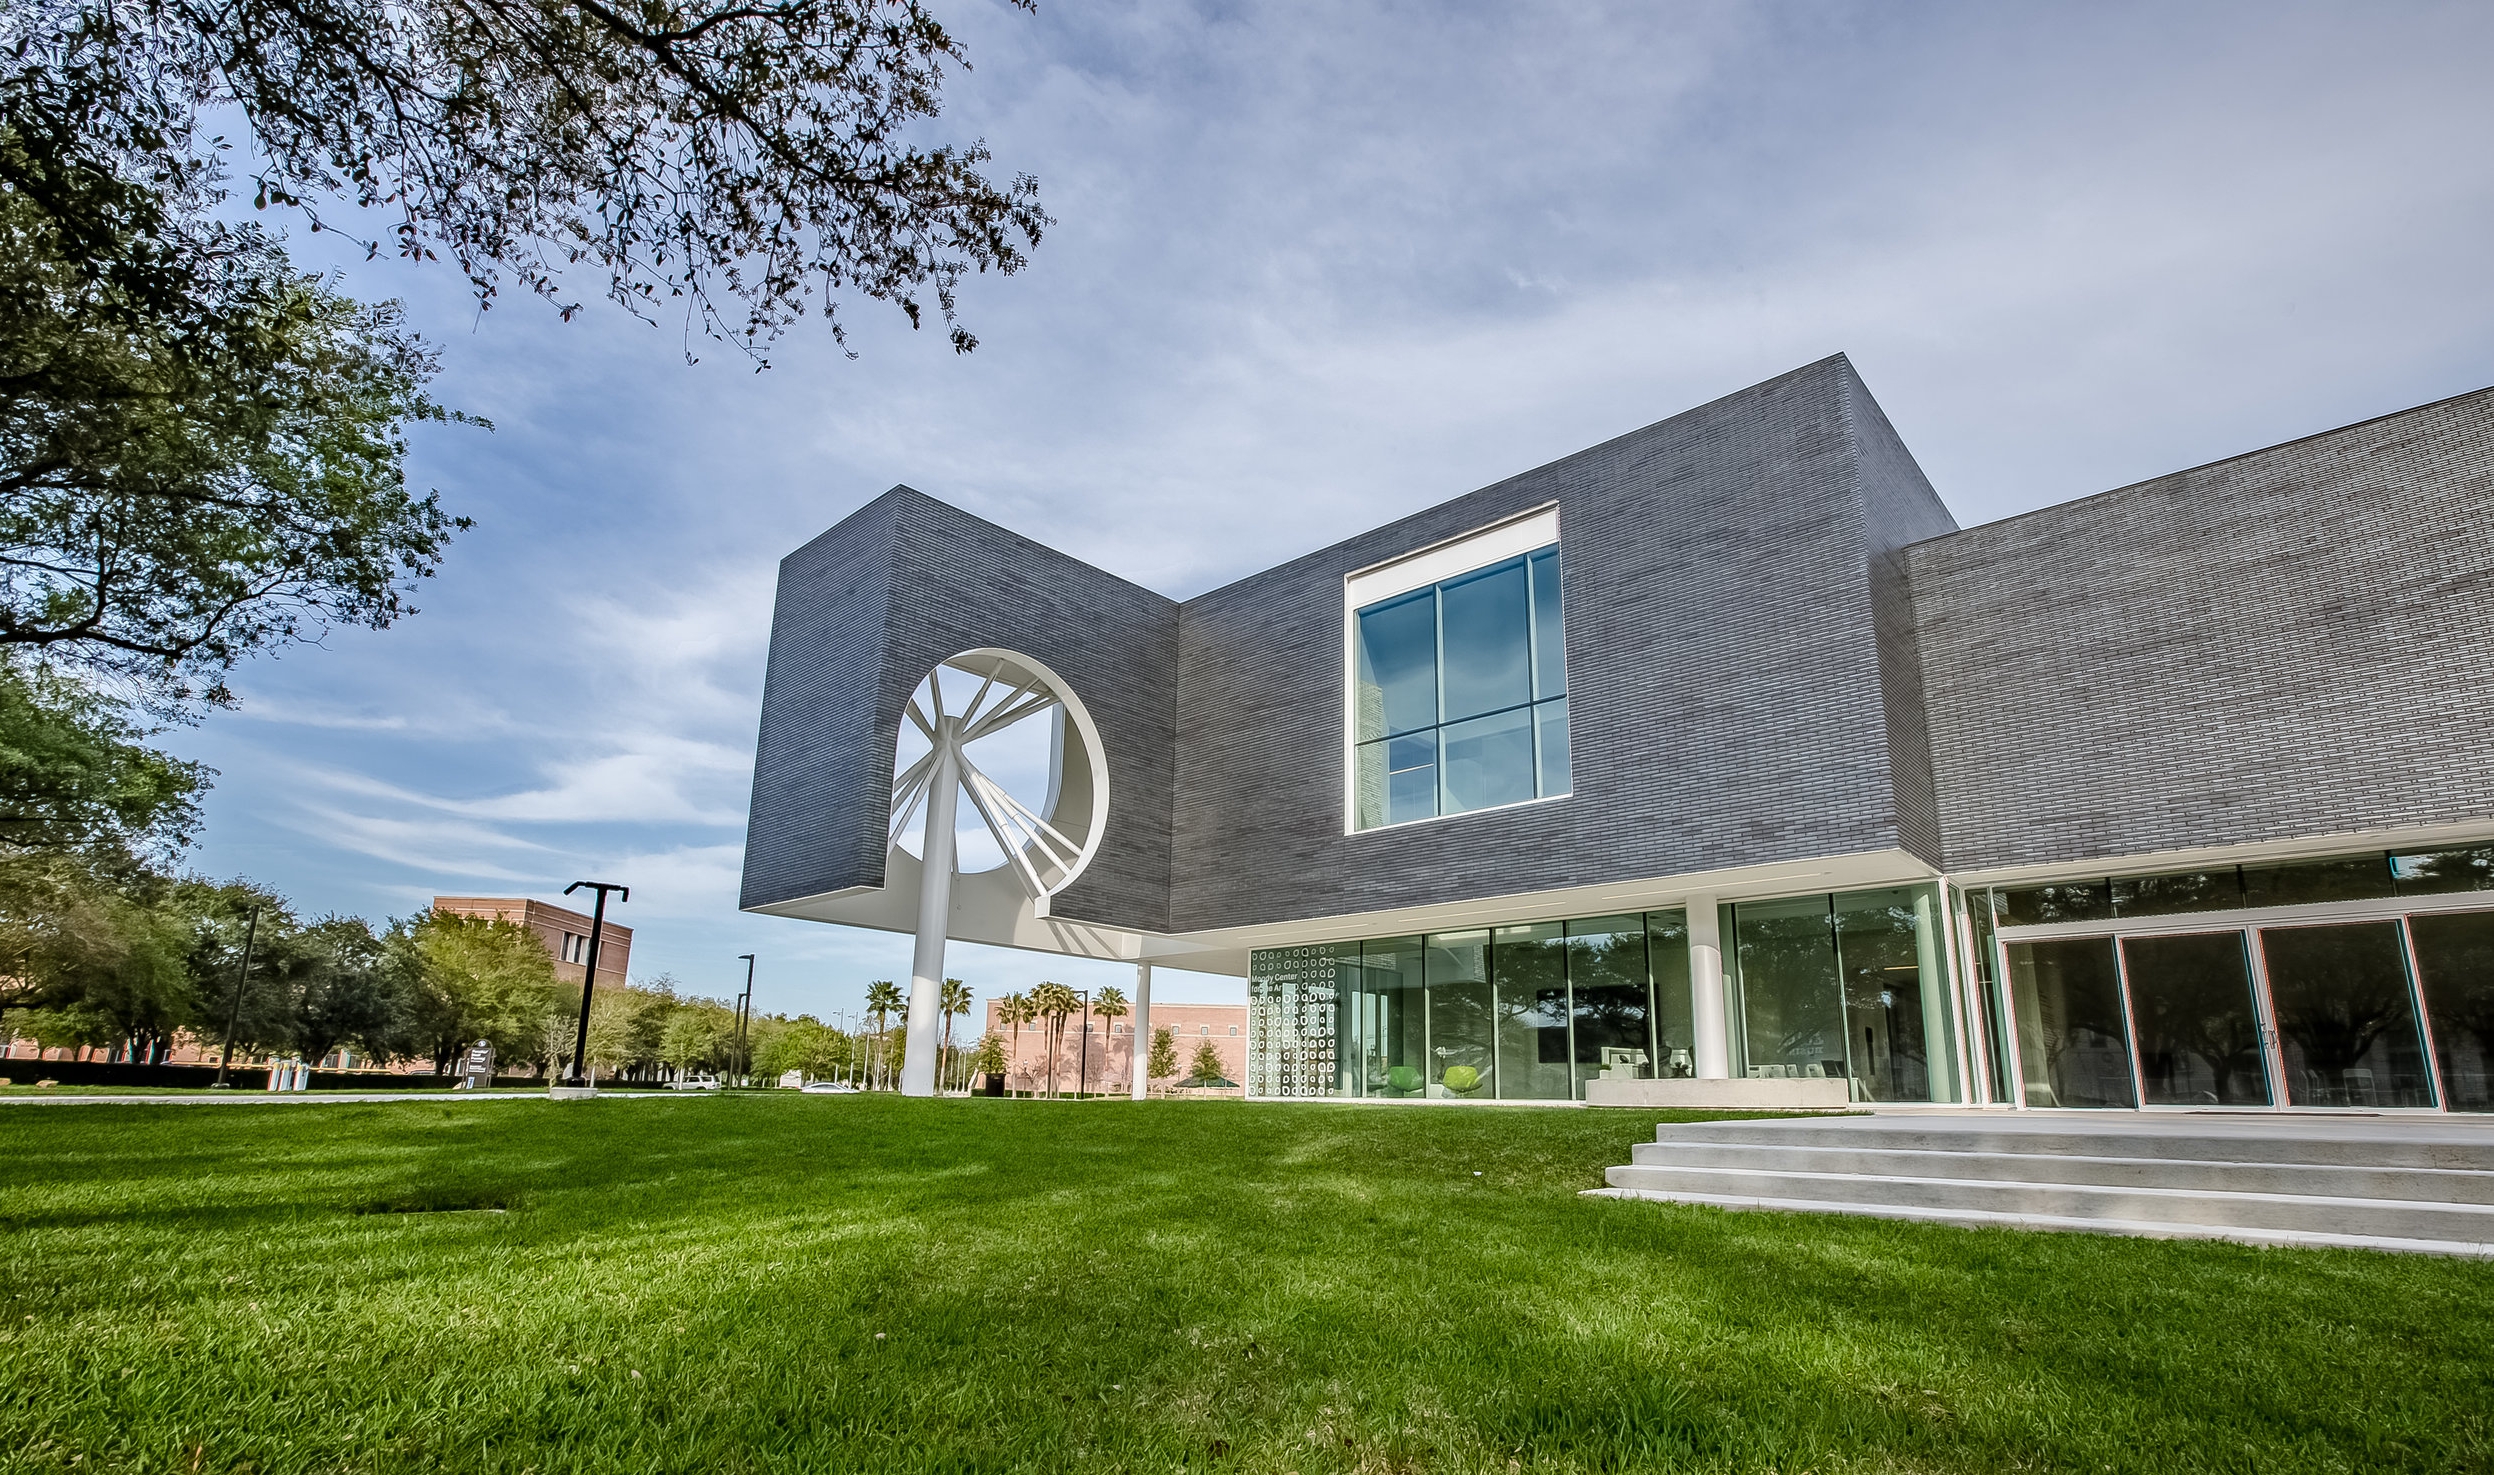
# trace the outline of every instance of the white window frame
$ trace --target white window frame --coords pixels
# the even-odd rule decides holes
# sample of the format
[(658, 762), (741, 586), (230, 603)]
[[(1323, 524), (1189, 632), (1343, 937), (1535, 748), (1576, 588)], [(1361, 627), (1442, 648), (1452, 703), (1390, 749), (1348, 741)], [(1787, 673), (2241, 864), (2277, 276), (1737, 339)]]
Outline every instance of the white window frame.
[(1561, 542), (1558, 504), (1546, 503), (1466, 533), (1344, 575), (1342, 666), (1342, 766), (1343, 834), (1365, 834), (1492, 813), (1564, 799), (1572, 795), (1574, 708), (1570, 703), (1570, 790), (1506, 804), (1362, 828), (1358, 825), (1357, 614), (1362, 608)]

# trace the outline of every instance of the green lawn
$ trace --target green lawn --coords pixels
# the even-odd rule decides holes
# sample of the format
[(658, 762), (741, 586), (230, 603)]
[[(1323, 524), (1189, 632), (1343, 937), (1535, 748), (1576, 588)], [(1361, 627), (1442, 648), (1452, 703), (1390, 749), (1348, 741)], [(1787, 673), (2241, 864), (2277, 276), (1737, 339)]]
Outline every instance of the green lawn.
[(432, 1471), (1352, 1470), (2349, 1470), (2494, 1468), (2494, 1265), (1739, 1214), (1579, 1198), (1656, 1118), (1619, 1112), (817, 1098), (793, 1095), (292, 1106), (0, 1108), (0, 1469)]

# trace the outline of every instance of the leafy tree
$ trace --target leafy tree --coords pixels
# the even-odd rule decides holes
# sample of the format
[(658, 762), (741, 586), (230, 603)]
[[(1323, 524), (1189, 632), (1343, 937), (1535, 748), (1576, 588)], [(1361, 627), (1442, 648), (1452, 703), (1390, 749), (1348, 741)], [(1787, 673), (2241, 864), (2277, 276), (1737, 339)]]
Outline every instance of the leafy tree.
[(968, 1070), (971, 1074), (984, 1075), (993, 1078), (1002, 1078), (1010, 1067), (1005, 1041), (990, 1030), (982, 1035), (968, 1061)]
[[(977, 342), (955, 319), (955, 288), (966, 271), (1013, 273), (1048, 222), (1027, 175), (999, 187), (979, 173), (987, 148), (922, 142), (949, 66), (966, 65), (959, 45), (919, 0), (647, 0), (640, 5), (477, 5), (445, 0), (15, 0), (5, 21), (12, 117), (40, 106), (69, 151), (122, 160), (128, 176), (202, 193), (216, 184), (215, 148), (197, 140), (202, 113), (232, 110), (256, 149), (255, 203), (302, 208), (320, 230), (328, 198), (386, 213), (399, 254), (425, 260), (445, 251), (489, 302), (505, 272), (562, 306), (566, 267), (604, 275), (606, 296), (643, 315), (672, 300), (706, 330), (758, 345), (817, 304), (840, 341), (842, 300), (857, 296), (894, 304), (916, 325), (932, 299), (958, 352)], [(163, 222), (144, 221), (104, 240), (143, 261)], [(720, 299), (742, 304), (743, 324), (727, 323)]]
[(461, 1049), (478, 1038), (491, 1042), (501, 1060), (546, 1062), (559, 1052), (547, 1051), (546, 1018), (562, 1014), (565, 1001), (574, 996), (555, 979), (553, 960), (537, 937), (519, 924), (428, 910), (402, 926), (419, 960), (431, 1007), (426, 1012), (431, 1035), (429, 1053), (444, 1072)]
[(186, 845), (198, 821), (198, 799), (210, 772), (202, 765), (176, 760), (139, 743), (145, 733), (128, 721), (120, 707), (84, 684), (0, 649), (0, 852), (53, 852), (94, 847), (168, 855)]
[[(402, 474), (405, 424), (452, 417), (424, 394), (436, 362), (391, 306), (362, 307), (297, 269), (264, 233), (214, 222), (211, 163), (154, 160), (147, 141), (168, 142), (165, 118), (129, 118), (93, 137), (115, 59), (86, 48), (55, 56), (40, 46), (0, 65), (0, 646), (112, 678), (162, 708), (231, 700), (221, 676), (248, 651), (317, 637), (334, 623), (384, 627), (406, 612), (410, 581), (432, 571), (455, 524), (432, 497), (410, 494)], [(9, 13), (34, 22), (43, 0)]]
[(1165, 1026), (1155, 1029), (1152, 1039), (1148, 1063), (1148, 1079), (1158, 1080), (1176, 1077), (1180, 1068), (1172, 1028)]
[(1193, 1081), (1205, 1083), (1225, 1081), (1223, 1063), (1211, 1039), (1201, 1039), (1194, 1053), (1190, 1077)]

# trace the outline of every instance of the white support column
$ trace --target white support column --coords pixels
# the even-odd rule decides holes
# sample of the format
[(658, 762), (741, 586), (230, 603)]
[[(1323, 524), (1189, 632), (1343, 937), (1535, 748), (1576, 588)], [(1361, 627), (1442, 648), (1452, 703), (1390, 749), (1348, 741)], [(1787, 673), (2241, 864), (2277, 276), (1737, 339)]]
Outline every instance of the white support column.
[(1135, 994), (1132, 1011), (1132, 1031), (1130, 1039), (1131, 1100), (1142, 1101), (1149, 1098), (1149, 1049), (1151, 1037), (1151, 999), (1152, 965), (1147, 961), (1137, 963)]
[(941, 995), (954, 868), (955, 826), (959, 777), (954, 744), (957, 730), (954, 719), (938, 719), (936, 746), (939, 750), (927, 794), (918, 925), (915, 942), (901, 1090), (905, 1096), (935, 1096)]
[(1702, 1079), (1728, 1079), (1732, 1075), (1722, 949), (1716, 899), (1710, 895), (1687, 898), (1686, 903), (1696, 1076)]

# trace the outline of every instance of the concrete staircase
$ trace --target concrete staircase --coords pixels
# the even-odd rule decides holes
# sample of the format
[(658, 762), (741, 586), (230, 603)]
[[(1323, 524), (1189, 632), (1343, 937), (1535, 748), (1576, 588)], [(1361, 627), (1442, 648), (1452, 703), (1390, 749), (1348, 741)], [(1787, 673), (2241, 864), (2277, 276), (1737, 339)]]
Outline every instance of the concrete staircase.
[(1734, 1208), (1853, 1214), (1946, 1223), (2494, 1257), (2494, 1120), (2428, 1117), (2026, 1112), (1919, 1112), (1822, 1118), (1665, 1124), (1592, 1194)]

